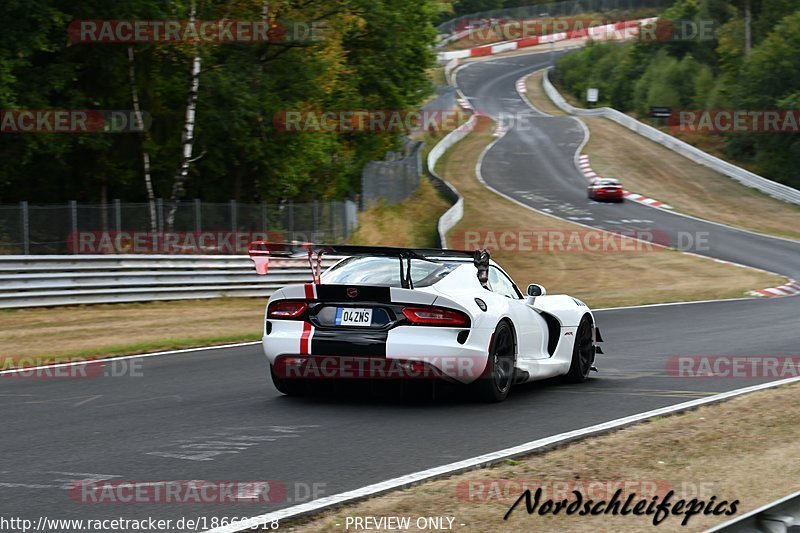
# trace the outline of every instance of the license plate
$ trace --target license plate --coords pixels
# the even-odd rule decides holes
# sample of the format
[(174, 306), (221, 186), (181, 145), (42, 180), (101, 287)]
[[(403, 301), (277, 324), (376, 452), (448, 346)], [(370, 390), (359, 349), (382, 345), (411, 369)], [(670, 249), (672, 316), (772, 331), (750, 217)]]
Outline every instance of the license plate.
[(335, 323), (341, 326), (370, 326), (372, 321), (372, 309), (358, 308), (337, 308)]

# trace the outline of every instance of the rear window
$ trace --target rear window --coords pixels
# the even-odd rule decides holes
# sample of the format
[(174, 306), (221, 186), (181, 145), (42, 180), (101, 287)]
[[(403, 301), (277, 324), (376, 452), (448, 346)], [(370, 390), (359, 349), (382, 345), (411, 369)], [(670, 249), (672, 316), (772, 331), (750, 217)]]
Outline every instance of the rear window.
[[(364, 285), (373, 285), (395, 287), (401, 287), (400, 274), (400, 262), (399, 258), (375, 257), (351, 257), (339, 263), (322, 275), (321, 281), (325, 284)], [(415, 287), (424, 287), (432, 285), (445, 277), (462, 263), (452, 262), (435, 262), (413, 259), (411, 263), (411, 270), (412, 280)], [(406, 268), (406, 261), (403, 261), (404, 273)]]

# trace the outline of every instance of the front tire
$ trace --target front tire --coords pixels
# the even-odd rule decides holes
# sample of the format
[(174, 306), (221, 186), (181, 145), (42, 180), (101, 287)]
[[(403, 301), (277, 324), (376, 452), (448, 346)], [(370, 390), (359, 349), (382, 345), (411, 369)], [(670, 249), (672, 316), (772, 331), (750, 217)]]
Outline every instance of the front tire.
[(477, 397), (486, 402), (493, 403), (504, 401), (508, 395), (514, 379), (514, 364), (515, 346), (513, 330), (507, 322), (501, 322), (497, 327), (493, 335), (486, 367), (483, 374), (472, 385)]
[(588, 316), (584, 316), (577, 330), (570, 368), (565, 377), (566, 381), (572, 383), (581, 383), (587, 381), (592, 367), (594, 363), (595, 354), (595, 350), (592, 332), (593, 325), (591, 320)]

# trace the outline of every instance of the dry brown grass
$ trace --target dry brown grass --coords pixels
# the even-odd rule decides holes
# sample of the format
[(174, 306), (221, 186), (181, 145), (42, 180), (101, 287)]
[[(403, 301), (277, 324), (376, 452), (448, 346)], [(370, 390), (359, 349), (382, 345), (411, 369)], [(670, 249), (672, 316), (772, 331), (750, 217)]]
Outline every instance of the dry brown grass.
[[(684, 414), (665, 417), (487, 469), (465, 473), (378, 497), (331, 512), (293, 528), (294, 531), (340, 531), (347, 516), (454, 516), (457, 530), (470, 532), (563, 531), (587, 532), (700, 531), (731, 517), (693, 516), (685, 528), (680, 525), (682, 518), (671, 516), (655, 528), (650, 516), (551, 516), (527, 515), (523, 502), (505, 522), (502, 517), (522, 491), (515, 485), (501, 485), (506, 480), (527, 485), (535, 492), (536, 486), (551, 487), (553, 482), (579, 483), (629, 481), (630, 491), (643, 495), (653, 482), (657, 483), (661, 498), (670, 487), (676, 491), (675, 499), (697, 497), (707, 502), (714, 495), (717, 502), (739, 500), (739, 514), (744, 513), (800, 489), (800, 462), (794, 460), (800, 452), (800, 442), (796, 437), (796, 421), (800, 413), (800, 405), (796, 400), (800, 386), (796, 384), (740, 397), (721, 404), (706, 406)], [(486, 499), (489, 490), (470, 493), (465, 491), (470, 481), (487, 488), (492, 480), (500, 483), (494, 487), (510, 487), (507, 495)]]
[(561, 109), (556, 106), (547, 96), (544, 90), (542, 82), (545, 71), (541, 70), (529, 75), (526, 80), (527, 98), (536, 108), (545, 113), (556, 116), (565, 114)]
[(7, 367), (10, 361), (17, 361), (22, 358), (34, 358), (37, 363), (69, 358), (128, 354), (260, 339), (266, 298), (220, 298), (222, 299), (80, 306), (7, 310), (0, 311), (0, 367)]
[(600, 175), (617, 177), (622, 180), (627, 189), (664, 201), (677, 210), (698, 217), (760, 232), (800, 239), (800, 207), (777, 200), (695, 163), (606, 119), (597, 117), (584, 117), (583, 119), (591, 131), (591, 139), (584, 151), (589, 155), (593, 169)]
[(409, 247), (435, 247), (438, 219), (450, 206), (448, 202), (440, 196), (427, 178), (422, 177), (418, 189), (413, 196), (404, 202), (393, 205), (381, 203), (359, 213), (359, 227), (349, 240), (352, 244)]
[[(670, 205), (677, 211), (697, 217), (763, 233), (800, 239), (800, 207), (774, 199), (758, 191), (741, 185), (732, 179), (696, 163), (609, 120), (599, 117), (580, 117), (590, 130), (591, 138), (583, 152), (589, 156), (593, 170), (600, 175), (619, 178), (628, 190), (657, 199)], [(553, 105), (542, 90), (532, 90), (530, 86), (533, 82), (532, 75), (528, 95), (534, 105), (543, 109)], [(571, 105), (582, 106), (573, 100)], [(561, 91), (565, 97), (569, 96), (566, 91)], [(541, 84), (541, 75), (536, 80)]]
[[(720, 298), (743, 296), (747, 290), (780, 285), (783, 278), (758, 271), (722, 264), (670, 250), (654, 248), (650, 251), (561, 253), (553, 252), (493, 252), (494, 256), (521, 286), (534, 282), (545, 285), (550, 293), (566, 293), (585, 300), (590, 306), (599, 307)], [(523, 208), (487, 190), (474, 175), (475, 165), (482, 151), (492, 139), (492, 125), (480, 124), (478, 130), (445, 154), (436, 170), (457, 188), (465, 198), (465, 217), (451, 232), (448, 244), (455, 247), (459, 236), (468, 231), (494, 232), (528, 230), (575, 231), (584, 232), (585, 228)]]

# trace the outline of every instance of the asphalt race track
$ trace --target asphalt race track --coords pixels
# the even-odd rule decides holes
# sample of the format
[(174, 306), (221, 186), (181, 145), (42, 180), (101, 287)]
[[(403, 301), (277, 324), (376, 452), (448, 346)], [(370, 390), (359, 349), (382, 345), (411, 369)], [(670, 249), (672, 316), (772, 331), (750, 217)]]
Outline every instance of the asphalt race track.
[[(490, 186), (523, 203), (551, 214), (579, 223), (613, 231), (628, 230), (655, 230), (656, 243), (666, 236), (670, 245), (684, 250), (760, 268), (796, 278), (800, 277), (800, 243), (762, 236), (677, 215), (629, 201), (622, 204), (599, 203), (588, 200), (586, 194), (587, 180), (575, 167), (574, 156), (584, 137), (583, 129), (576, 119), (560, 116), (547, 116), (532, 110), (517, 93), (515, 83), (520, 77), (551, 64), (551, 54), (519, 56), (471, 64), (458, 71), (457, 80), (459, 87), (477, 111), (495, 118), (504, 118), (510, 127), (508, 132), (485, 156), (482, 167), (483, 178)], [(707, 240), (707, 246), (695, 247), (698, 232)], [(511, 119), (522, 113), (523, 118)]]
[[(260, 346), (247, 346), (140, 359), (127, 359), (125, 365), (137, 364), (136, 376), (56, 379), (0, 377), (0, 401), (3, 407), (3, 449), (0, 455), (0, 500), (18, 516), (29, 518), (159, 518), (252, 516), (304, 501), (313, 492), (323, 496), (628, 415), (758, 383), (767, 379), (678, 378), (667, 373), (668, 360), (679, 355), (797, 355), (798, 298), (776, 298), (599, 311), (598, 320), (606, 340), (594, 379), (582, 386), (547, 383), (517, 387), (505, 403), (489, 405), (454, 398), (422, 403), (372, 396), (367, 401), (337, 397), (290, 399), (279, 394), (271, 384)], [(482, 176), (492, 186), (531, 206), (599, 227), (611, 228), (624, 219), (627, 227), (657, 227), (669, 233), (709, 231), (710, 250), (703, 253), (800, 278), (800, 243), (763, 237), (675, 215), (636, 204), (602, 205), (587, 201), (584, 180), (573, 165), (574, 152), (582, 139), (582, 130), (573, 119), (537, 117), (534, 128), (522, 132), (514, 128), (485, 157)], [(88, 479), (116, 481), (201, 480), (270, 480), (285, 484), (288, 496), (275, 504), (206, 505), (86, 504), (67, 489), (76, 481)], [(549, 55), (532, 55), (479, 63), (459, 71), (458, 83), (477, 109), (488, 114), (530, 110), (515, 92), (515, 80), (551, 60)]]

